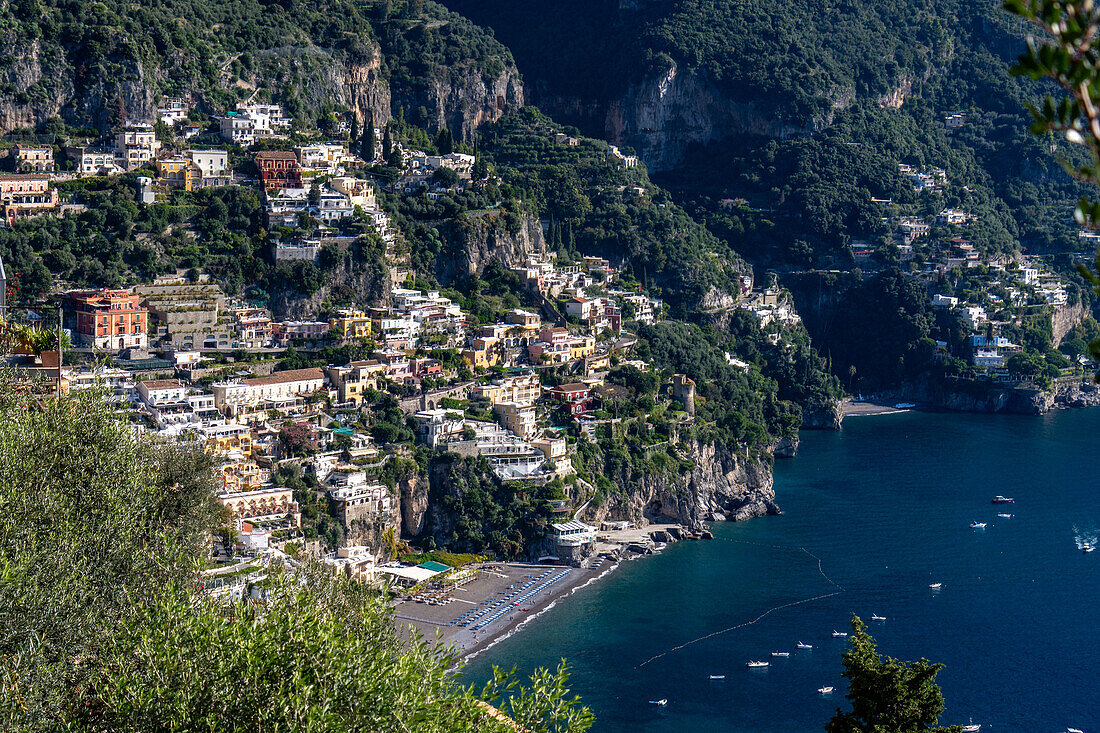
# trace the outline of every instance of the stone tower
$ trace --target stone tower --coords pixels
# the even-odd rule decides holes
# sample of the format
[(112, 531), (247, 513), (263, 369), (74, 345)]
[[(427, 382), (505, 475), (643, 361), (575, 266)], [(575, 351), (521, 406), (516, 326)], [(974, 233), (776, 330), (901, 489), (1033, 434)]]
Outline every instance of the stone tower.
[(682, 403), (686, 412), (691, 415), (695, 415), (695, 382), (683, 374), (674, 374), (671, 380), (671, 392), (674, 399)]

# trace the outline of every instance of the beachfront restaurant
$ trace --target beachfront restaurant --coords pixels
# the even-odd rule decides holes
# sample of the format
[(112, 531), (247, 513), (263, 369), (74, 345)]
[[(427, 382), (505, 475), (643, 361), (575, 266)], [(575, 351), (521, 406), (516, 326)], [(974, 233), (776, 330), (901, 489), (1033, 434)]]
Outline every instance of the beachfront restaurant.
[(596, 528), (578, 520), (573, 520), (568, 522), (552, 524), (553, 536), (559, 546), (573, 547), (596, 542)]
[(382, 566), (377, 569), (379, 573), (388, 576), (392, 583), (398, 587), (409, 588), (423, 583), (439, 575), (451, 571), (450, 567), (440, 563), (429, 561), (416, 566), (408, 566), (392, 565)]

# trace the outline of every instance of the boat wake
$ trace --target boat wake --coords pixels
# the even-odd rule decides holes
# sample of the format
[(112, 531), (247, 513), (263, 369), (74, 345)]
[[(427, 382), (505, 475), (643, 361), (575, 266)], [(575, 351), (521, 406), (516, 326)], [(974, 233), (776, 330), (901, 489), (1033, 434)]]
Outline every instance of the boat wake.
[(1095, 548), (1100, 540), (1100, 533), (1093, 529), (1079, 529), (1075, 524), (1072, 528), (1075, 536), (1075, 540), (1076, 548), (1083, 551), (1087, 548)]

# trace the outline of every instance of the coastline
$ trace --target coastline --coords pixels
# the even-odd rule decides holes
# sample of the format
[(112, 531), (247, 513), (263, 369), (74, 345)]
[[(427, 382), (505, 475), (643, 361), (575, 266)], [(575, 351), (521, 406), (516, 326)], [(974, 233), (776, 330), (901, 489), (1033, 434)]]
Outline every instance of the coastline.
[(902, 413), (911, 411), (916, 407), (897, 407), (897, 403), (892, 401), (870, 400), (858, 400), (851, 398), (844, 398), (840, 404), (840, 413), (842, 418), (885, 415)]

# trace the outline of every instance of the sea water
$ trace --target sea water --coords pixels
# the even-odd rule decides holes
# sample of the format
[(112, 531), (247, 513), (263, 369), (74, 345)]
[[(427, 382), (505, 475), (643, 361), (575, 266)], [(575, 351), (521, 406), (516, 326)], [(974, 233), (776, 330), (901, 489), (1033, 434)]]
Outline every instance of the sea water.
[[(791, 733), (820, 730), (839, 706), (847, 708), (841, 658), (847, 640), (832, 637), (832, 631), (847, 631), (853, 613), (866, 620), (883, 654), (909, 661), (923, 657), (946, 665), (938, 677), (948, 705), (940, 723), (981, 722), (983, 731), (1064, 731), (1068, 725), (1088, 732), (1100, 729), (1100, 552), (1082, 554), (1078, 545), (1100, 533), (1100, 409), (1027, 416), (908, 413), (847, 419), (841, 432), (803, 432), (798, 458), (776, 462), (775, 489), (784, 514), (737, 524), (715, 523), (713, 541), (675, 543), (660, 555), (624, 563), (606, 579), (579, 592), (470, 663), (465, 681), (483, 681), (494, 664), (522, 672), (568, 659), (572, 687), (599, 716), (594, 731), (717, 731)], [(749, 660), (771, 661), (767, 670), (746, 670)], [(1016, 504), (991, 505), (997, 494), (1016, 498)], [(826, 684), (836, 688), (831, 697), (817, 694)], [(987, 522), (985, 530), (970, 529), (970, 521)], [(790, 651), (790, 658), (772, 658), (772, 651)], [(664, 697), (665, 707), (648, 704)]]

